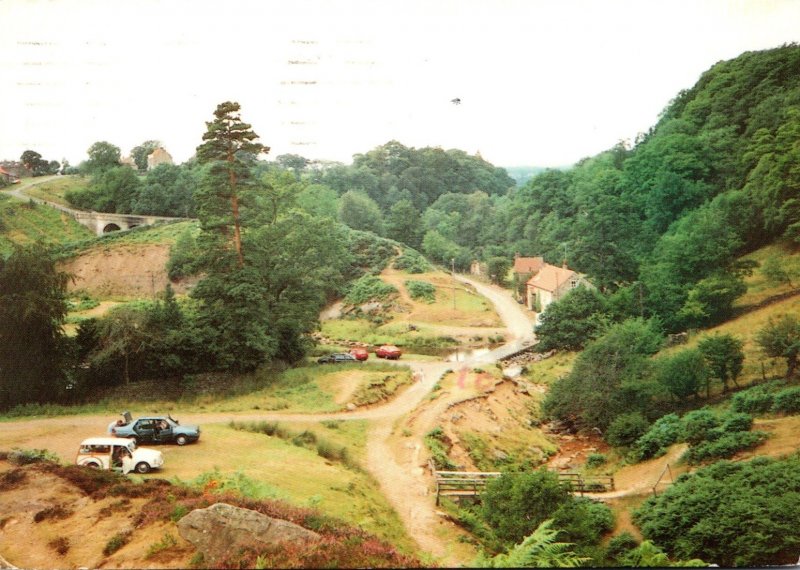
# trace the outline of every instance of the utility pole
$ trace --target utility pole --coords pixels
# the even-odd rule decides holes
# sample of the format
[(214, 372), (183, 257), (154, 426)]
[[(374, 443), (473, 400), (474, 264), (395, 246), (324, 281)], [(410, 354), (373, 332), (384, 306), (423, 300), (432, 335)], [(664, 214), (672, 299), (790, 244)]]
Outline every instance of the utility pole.
[(456, 284), (454, 266), (454, 258), (451, 258), (451, 274), (453, 281), (453, 306), (454, 312), (456, 309)]

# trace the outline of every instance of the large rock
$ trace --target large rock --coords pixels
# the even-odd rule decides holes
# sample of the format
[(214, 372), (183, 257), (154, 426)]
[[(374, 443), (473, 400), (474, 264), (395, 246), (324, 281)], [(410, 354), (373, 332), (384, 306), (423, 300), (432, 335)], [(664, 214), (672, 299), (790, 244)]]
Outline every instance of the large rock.
[(206, 563), (214, 564), (227, 554), (234, 553), (238, 547), (247, 547), (257, 549), (279, 543), (303, 541), (319, 539), (320, 535), (288, 521), (273, 518), (249, 509), (245, 509), (222, 503), (217, 503), (207, 508), (194, 510), (178, 521), (179, 532), (182, 537), (195, 545), (199, 551), (203, 553)]

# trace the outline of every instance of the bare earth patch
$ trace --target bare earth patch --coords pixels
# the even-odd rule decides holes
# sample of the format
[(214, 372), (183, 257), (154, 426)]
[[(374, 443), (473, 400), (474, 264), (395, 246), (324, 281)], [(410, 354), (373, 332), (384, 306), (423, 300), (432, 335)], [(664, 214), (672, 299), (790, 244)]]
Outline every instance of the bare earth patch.
[[(59, 269), (73, 275), (74, 279), (69, 286), (70, 290), (83, 290), (92, 295), (106, 297), (153, 298), (164, 290), (169, 281), (166, 271), (166, 264), (169, 258), (170, 244), (128, 244), (116, 246), (99, 247), (74, 258), (59, 264)], [(171, 284), (177, 293), (184, 293), (194, 284), (191, 280)]]

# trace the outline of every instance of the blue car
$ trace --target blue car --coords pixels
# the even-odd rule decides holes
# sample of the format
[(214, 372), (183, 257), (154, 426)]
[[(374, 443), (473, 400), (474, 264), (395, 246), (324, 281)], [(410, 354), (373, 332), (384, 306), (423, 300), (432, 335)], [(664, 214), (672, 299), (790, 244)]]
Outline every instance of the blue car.
[(117, 437), (134, 439), (137, 443), (174, 443), (181, 446), (198, 440), (200, 436), (200, 427), (192, 425), (182, 425), (169, 415), (165, 416), (152, 416), (144, 417), (133, 420), (129, 412), (124, 412), (121, 419), (108, 425), (108, 432)]

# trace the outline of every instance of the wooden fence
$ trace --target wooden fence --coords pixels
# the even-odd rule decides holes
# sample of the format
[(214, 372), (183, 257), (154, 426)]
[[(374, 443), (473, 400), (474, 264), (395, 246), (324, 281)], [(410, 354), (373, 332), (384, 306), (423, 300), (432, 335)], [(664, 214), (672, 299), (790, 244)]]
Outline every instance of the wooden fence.
[[(440, 505), (440, 497), (445, 496), (463, 497), (468, 496), (478, 496), (485, 488), (488, 481), (501, 476), (501, 472), (475, 472), (453, 471), (436, 471), (433, 463), (428, 464), (434, 477), (436, 494), (436, 505)], [(582, 494), (586, 492), (602, 492), (611, 491), (615, 489), (613, 476), (585, 476), (578, 473), (558, 473), (559, 481), (570, 488), (570, 492)]]

